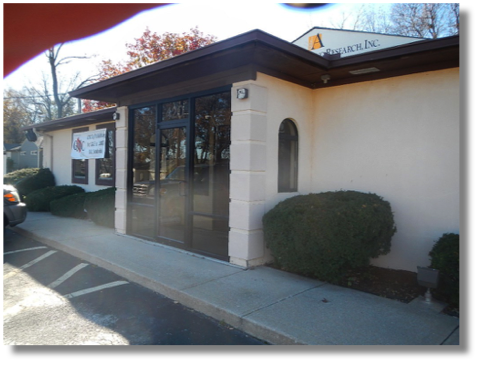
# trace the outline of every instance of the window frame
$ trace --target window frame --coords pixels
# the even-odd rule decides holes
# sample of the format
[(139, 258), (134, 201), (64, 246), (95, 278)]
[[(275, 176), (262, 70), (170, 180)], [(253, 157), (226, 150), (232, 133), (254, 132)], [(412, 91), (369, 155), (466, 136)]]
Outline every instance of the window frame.
[[(107, 130), (107, 139), (108, 137), (108, 132), (112, 130), (113, 146), (113, 150), (111, 156), (107, 157), (112, 159), (112, 175), (111, 179), (103, 179), (99, 177), (100, 171), (100, 159), (95, 159), (95, 184), (103, 186), (115, 186), (115, 173), (116, 167), (115, 163), (116, 147), (116, 123), (108, 123), (106, 124), (96, 125), (96, 130), (106, 128)], [(108, 140), (106, 146), (108, 149)]]
[[(87, 159), (83, 160), (85, 163), (85, 175), (83, 178), (75, 176), (75, 167), (76, 161), (83, 161), (81, 160), (77, 160), (72, 158), (71, 161), (71, 179), (72, 183), (80, 184), (84, 184), (87, 185), (89, 180), (88, 179), (89, 173), (88, 175), (89, 160)], [(71, 140), (71, 145), (72, 147), (73, 139), (73, 135), (76, 133), (84, 132), (89, 131), (89, 127), (84, 127), (80, 128), (72, 129)]]
[[(287, 193), (298, 192), (298, 181), (299, 159), (299, 146), (298, 129), (295, 122), (290, 118), (285, 118), (281, 123), (278, 130), (278, 164), (277, 187), (278, 193)], [(281, 159), (285, 157), (281, 155), (281, 144), (286, 141), (295, 142), (289, 146), (290, 150), (288, 154), (289, 161), (286, 163)], [(294, 135), (288, 135), (280, 132), (284, 123), (288, 123), (291, 127)], [(282, 166), (288, 166), (288, 169), (282, 168)], [(289, 180), (288, 186), (284, 182)], [(281, 175), (286, 174), (287, 176)]]

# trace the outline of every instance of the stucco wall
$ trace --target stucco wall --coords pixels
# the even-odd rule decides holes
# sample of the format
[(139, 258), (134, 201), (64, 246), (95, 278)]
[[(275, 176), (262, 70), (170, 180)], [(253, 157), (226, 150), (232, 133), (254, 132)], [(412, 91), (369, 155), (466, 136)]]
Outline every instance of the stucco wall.
[[(311, 192), (313, 188), (311, 184), (312, 176), (312, 148), (314, 128), (312, 121), (313, 117), (313, 97), (312, 90), (277, 79), (264, 75), (259, 75), (258, 81), (266, 86), (268, 90), (268, 98), (269, 106), (267, 114), (268, 127), (267, 132), (267, 168), (266, 191), (266, 211), (270, 210), (279, 202), (295, 195), (304, 194)], [(295, 122), (298, 133), (298, 193), (278, 193), (278, 141), (280, 124), (287, 118)]]
[(416, 271), (416, 265), (429, 265), (428, 253), (434, 243), (444, 232), (459, 232), (460, 155), (459, 148), (459, 69), (451, 69), (319, 90), (314, 92), (315, 140), (313, 147), (313, 170), (312, 183), (318, 191), (337, 190), (342, 189), (376, 193), (391, 203), (398, 231), (394, 237), (390, 254), (373, 261), (374, 265)]
[[(376, 193), (391, 203), (397, 227), (390, 254), (373, 260), (372, 265), (415, 271), (418, 265), (429, 265), (428, 253), (436, 240), (445, 232), (459, 232), (460, 199), (459, 168), (459, 80), (458, 69), (450, 69), (312, 91), (259, 73), (257, 80), (234, 85), (234, 89), (254, 85), (265, 90), (266, 139), (265, 188), (263, 207), (266, 213), (280, 201), (297, 194), (341, 190), (353, 190)], [(291, 118), (297, 125), (299, 136), (299, 174), (298, 193), (277, 193), (278, 156), (278, 128), (284, 118)], [(235, 113), (239, 113), (238, 101), (233, 100), (232, 146), (237, 143), (235, 139)], [(239, 188), (231, 185), (233, 197)], [(232, 147), (232, 161), (236, 158)], [(238, 213), (231, 209), (231, 217)], [(231, 170), (235, 174), (235, 162)]]
[[(72, 137), (72, 129), (62, 129), (64, 130), (51, 131), (44, 134), (44, 167), (49, 168), (54, 173), (55, 179), (57, 185), (77, 185), (81, 187), (87, 192), (100, 190), (109, 187), (107, 186), (95, 185), (95, 159), (88, 160), (88, 184), (72, 183), (72, 160), (70, 156)], [(89, 130), (96, 130), (97, 124), (88, 126)], [(51, 147), (53, 145), (53, 153)]]
[[(339, 190), (354, 190), (376, 193), (391, 203), (397, 227), (390, 254), (372, 261), (377, 266), (416, 271), (416, 265), (429, 265), (428, 253), (436, 240), (445, 232), (459, 232), (460, 198), (460, 174), (459, 69), (452, 69), (316, 90), (312, 90), (259, 73), (257, 79), (235, 84), (232, 89), (232, 125), (229, 254), (233, 263), (245, 266), (260, 264), (270, 259), (264, 244), (261, 219), (263, 215), (281, 201), (297, 194)], [(278, 133), (281, 122), (288, 117), (295, 122), (299, 136), (298, 193), (277, 193), (278, 162)], [(72, 129), (48, 132), (44, 141), (44, 164), (54, 172), (58, 185), (71, 184), (71, 162), (70, 153)], [(117, 121), (116, 146), (117, 169), (116, 228), (118, 232), (126, 233), (126, 130), (127, 108), (119, 108), (121, 119)], [(95, 160), (89, 160), (89, 185), (80, 185), (87, 191), (95, 191), (106, 187), (95, 185)], [(240, 86), (249, 89), (249, 98), (241, 100), (234, 96)], [(90, 130), (96, 129), (96, 125), (89, 125)]]

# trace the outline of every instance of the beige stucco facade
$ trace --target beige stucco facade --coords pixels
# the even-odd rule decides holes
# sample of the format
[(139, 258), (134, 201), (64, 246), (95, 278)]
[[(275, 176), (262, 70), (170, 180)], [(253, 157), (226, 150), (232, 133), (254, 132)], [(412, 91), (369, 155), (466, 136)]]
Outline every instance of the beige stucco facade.
[[(72, 159), (70, 154), (72, 143), (72, 128), (68, 128), (43, 132), (36, 132), (44, 138), (44, 168), (48, 168), (54, 173), (56, 185), (69, 185), (76, 184), (72, 182)], [(95, 178), (95, 159), (88, 160), (88, 184), (77, 184), (81, 187), (88, 192), (100, 190), (108, 187), (109, 186), (96, 185)], [(81, 127), (88, 127), (89, 130), (94, 130), (99, 126), (107, 123), (100, 123)], [(113, 120), (108, 123), (114, 122)]]
[(116, 140), (116, 179), (115, 184), (116, 188), (115, 201), (115, 231), (121, 234), (127, 234), (127, 188), (128, 148), (127, 150), (128, 142), (128, 107), (118, 107), (117, 111), (119, 118), (116, 122), (116, 132), (115, 136)]
[[(435, 242), (445, 232), (459, 232), (460, 203), (460, 160), (459, 68), (455, 68), (322, 89), (312, 90), (259, 73), (257, 80), (235, 84), (233, 88), (246, 87), (250, 93), (249, 99), (239, 100), (232, 97), (232, 133), (230, 231), (229, 251), (232, 262), (246, 266), (263, 262), (270, 258), (263, 242), (261, 217), (280, 201), (296, 194), (341, 190), (353, 190), (376, 193), (391, 203), (397, 228), (390, 254), (372, 261), (377, 266), (416, 271), (417, 265), (429, 265), (428, 253)], [(298, 193), (277, 193), (278, 157), (278, 131), (280, 124), (286, 117), (295, 121), (299, 136), (299, 156)]]
[[(371, 261), (378, 266), (415, 271), (418, 265), (429, 265), (428, 253), (435, 242), (443, 233), (460, 231), (460, 157), (459, 68), (454, 68), (314, 90), (259, 73), (256, 80), (235, 83), (232, 87), (232, 105), (230, 199), (228, 252), (231, 263), (247, 267), (261, 264), (272, 260), (263, 238), (262, 216), (279, 202), (295, 195), (338, 190), (353, 190), (376, 193), (391, 203), (397, 228), (390, 254)], [(115, 228), (119, 234), (127, 234), (128, 106), (116, 108), (119, 117), (115, 122), (116, 167), (115, 174), (116, 197)], [(278, 193), (278, 134), (280, 125), (286, 117), (294, 121), (298, 131), (298, 192)], [(72, 167), (70, 155), (72, 129), (61, 129), (44, 133), (44, 164), (54, 172), (57, 185), (72, 185)], [(95, 173), (90, 173), (88, 184), (80, 185), (87, 191), (95, 191), (106, 187), (95, 185)], [(249, 89), (249, 98), (236, 99), (237, 88)], [(89, 161), (89, 171), (95, 171), (95, 159)], [(88, 125), (90, 130), (97, 128), (98, 124)]]
[[(262, 217), (280, 202), (296, 195), (341, 190), (352, 190), (380, 195), (391, 204), (397, 229), (389, 254), (372, 260), (372, 265), (412, 271), (430, 264), (429, 251), (444, 233), (460, 233), (460, 125), (459, 36), (425, 40), (314, 27), (291, 44), (262, 31), (256, 30), (72, 91), (71, 96), (82, 99), (104, 101), (120, 106), (41, 123), (33, 128), (44, 137), (44, 165), (53, 171), (58, 186), (79, 183), (87, 192), (102, 189), (115, 180), (115, 231), (223, 260), (245, 267), (261, 265), (272, 260), (263, 235)], [(88, 160), (88, 181), (85, 181), (85, 165), (75, 161), (75, 174), (72, 178), (72, 130), (79, 128), (97, 129), (102, 124), (108, 125), (109, 136), (115, 127), (115, 159), (104, 161)], [(159, 172), (173, 160), (187, 172), (179, 181), (178, 190), (168, 190), (168, 175)], [(211, 158), (208, 175), (195, 169), (195, 151), (208, 145)], [(216, 96), (219, 107), (218, 126), (210, 105), (197, 114), (197, 101)], [(168, 163), (169, 149), (178, 155)], [(225, 102), (230, 88), (231, 105)], [(210, 132), (202, 137), (202, 128)], [(139, 110), (145, 108), (145, 119)], [(162, 116), (165, 110), (173, 115)]]

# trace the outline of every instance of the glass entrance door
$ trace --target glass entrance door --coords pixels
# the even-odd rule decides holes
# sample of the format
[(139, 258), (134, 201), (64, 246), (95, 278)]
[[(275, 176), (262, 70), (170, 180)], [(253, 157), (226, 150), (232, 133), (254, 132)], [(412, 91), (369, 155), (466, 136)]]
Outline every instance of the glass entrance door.
[(230, 91), (228, 90), (144, 106), (132, 110), (129, 129), (131, 136), (129, 162), (130, 167), (128, 232), (134, 235), (223, 260), (228, 260), (230, 148), (230, 128), (231, 122)]
[(157, 235), (160, 240), (168, 242), (172, 244), (182, 246), (186, 241), (186, 233), (188, 232), (187, 223), (186, 207), (188, 195), (188, 173), (187, 162), (188, 152), (186, 127), (176, 127), (174, 128), (161, 128), (159, 132), (160, 136), (159, 174), (157, 191), (158, 197), (158, 222)]
[(194, 139), (192, 187), (191, 193), (192, 197), (191, 209), (192, 223), (192, 250), (225, 260), (228, 259), (229, 180), (230, 174), (230, 129), (231, 121), (230, 92), (197, 97), (194, 103), (195, 116), (194, 131)]

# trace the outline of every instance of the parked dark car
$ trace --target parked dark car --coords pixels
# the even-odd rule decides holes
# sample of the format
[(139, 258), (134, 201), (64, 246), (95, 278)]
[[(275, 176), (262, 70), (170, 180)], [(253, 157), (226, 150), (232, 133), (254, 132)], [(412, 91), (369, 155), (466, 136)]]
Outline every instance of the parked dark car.
[(25, 221), (27, 214), (27, 207), (25, 203), (21, 202), (20, 197), (16, 188), (10, 185), (3, 185), (4, 195), (4, 227), (8, 226), (13, 227)]

